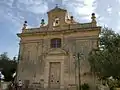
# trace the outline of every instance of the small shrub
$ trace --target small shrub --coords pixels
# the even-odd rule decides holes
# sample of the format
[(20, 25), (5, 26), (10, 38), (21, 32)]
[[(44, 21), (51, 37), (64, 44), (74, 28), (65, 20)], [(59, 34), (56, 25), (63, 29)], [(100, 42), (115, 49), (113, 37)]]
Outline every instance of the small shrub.
[(83, 83), (85, 84), (81, 85), (82, 90), (89, 90), (89, 85), (87, 83)]

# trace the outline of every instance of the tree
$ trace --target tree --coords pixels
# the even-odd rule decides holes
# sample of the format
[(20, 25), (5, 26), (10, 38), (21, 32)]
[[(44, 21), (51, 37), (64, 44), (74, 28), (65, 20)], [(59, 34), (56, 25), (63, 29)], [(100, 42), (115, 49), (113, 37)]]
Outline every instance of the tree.
[(12, 75), (16, 70), (17, 66), (17, 62), (12, 60), (11, 61), (7, 54), (6, 52), (5, 52), (1, 54), (0, 57), (0, 67), (2, 71), (2, 73), (5, 77), (5, 81), (11, 81), (12, 79)]
[(96, 49), (98, 50), (94, 49), (90, 52), (89, 59), (89, 61), (91, 66), (91, 70), (94, 72), (99, 72), (101, 76), (107, 77), (112, 76), (116, 78), (119, 78), (120, 76), (120, 70), (119, 72), (120, 68), (120, 36), (119, 34), (114, 32), (115, 31), (111, 31), (113, 30), (108, 28), (103, 28), (103, 29), (100, 35), (100, 48)]
[(5, 52), (0, 55), (0, 60), (10, 60), (8, 57), (7, 52)]

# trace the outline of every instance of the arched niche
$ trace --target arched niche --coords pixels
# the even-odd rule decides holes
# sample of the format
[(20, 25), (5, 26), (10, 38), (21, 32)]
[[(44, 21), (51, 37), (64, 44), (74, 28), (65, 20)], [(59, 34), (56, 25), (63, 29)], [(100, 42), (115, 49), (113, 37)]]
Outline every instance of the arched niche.
[(53, 26), (59, 26), (60, 24), (60, 18), (58, 17), (56, 17), (53, 22)]

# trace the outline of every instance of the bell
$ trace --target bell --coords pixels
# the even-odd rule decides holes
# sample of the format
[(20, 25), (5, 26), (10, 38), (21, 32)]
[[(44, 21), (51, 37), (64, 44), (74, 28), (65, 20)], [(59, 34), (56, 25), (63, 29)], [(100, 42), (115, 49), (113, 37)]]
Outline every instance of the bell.
[(58, 20), (56, 20), (56, 24), (58, 24)]

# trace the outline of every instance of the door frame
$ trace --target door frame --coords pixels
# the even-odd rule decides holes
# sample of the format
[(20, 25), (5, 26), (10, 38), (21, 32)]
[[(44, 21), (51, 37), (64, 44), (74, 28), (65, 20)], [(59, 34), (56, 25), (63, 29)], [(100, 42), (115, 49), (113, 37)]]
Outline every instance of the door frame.
[(44, 69), (44, 88), (49, 88), (49, 74), (50, 70), (49, 72), (50, 68), (50, 64), (48, 63), (53, 62), (60, 62), (61, 63), (60, 72), (61, 72), (60, 79), (60, 88), (64, 88), (64, 59), (58, 59), (58, 57), (55, 59), (49, 60), (51, 59), (47, 60), (46, 61)]

